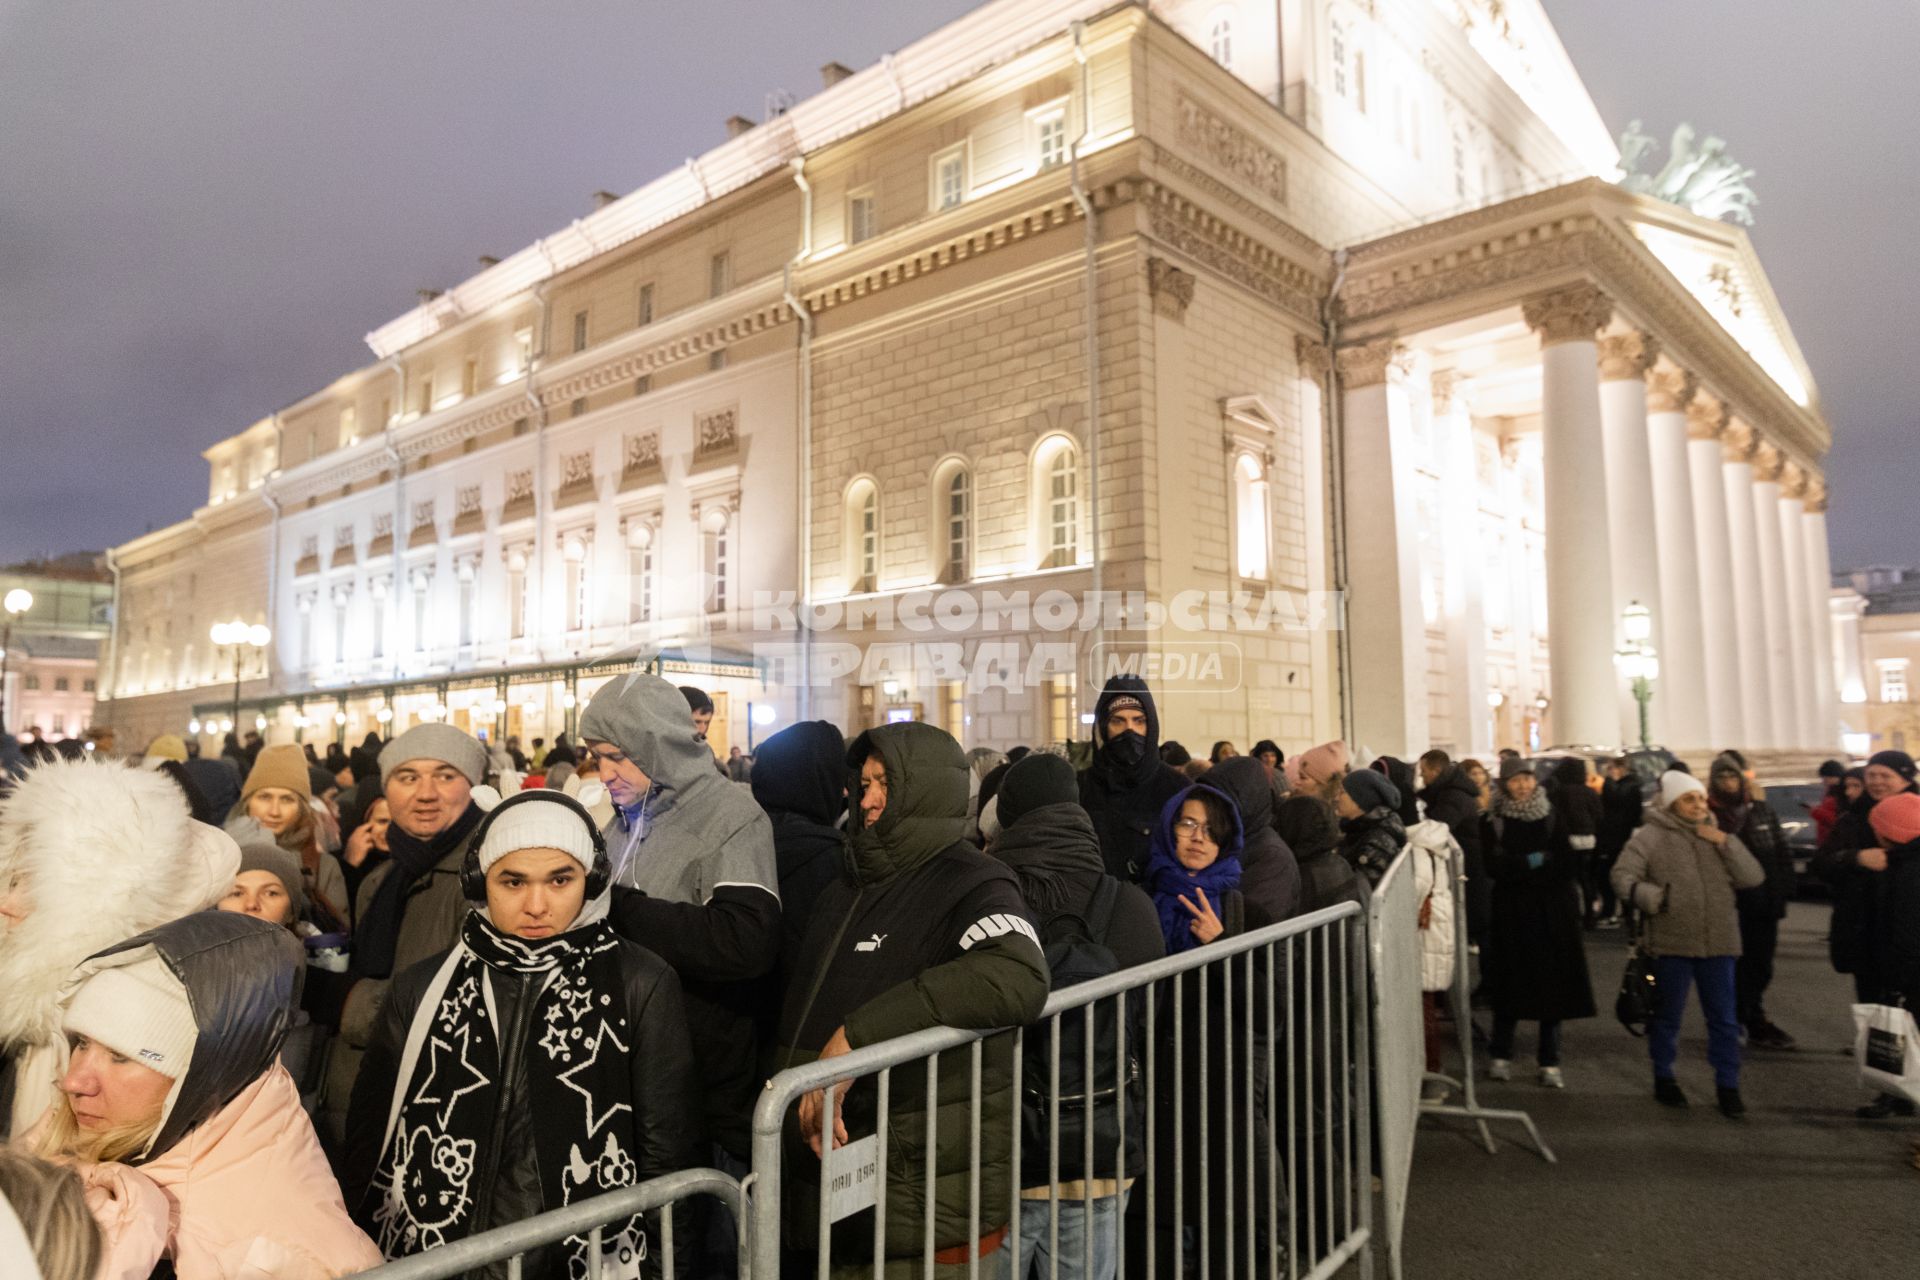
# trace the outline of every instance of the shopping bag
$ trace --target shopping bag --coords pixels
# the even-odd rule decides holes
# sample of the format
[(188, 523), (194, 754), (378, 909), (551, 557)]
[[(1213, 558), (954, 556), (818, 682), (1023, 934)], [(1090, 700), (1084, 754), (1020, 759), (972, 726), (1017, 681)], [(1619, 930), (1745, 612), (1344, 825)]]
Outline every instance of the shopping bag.
[(1876, 1004), (1855, 1004), (1853, 1008), (1857, 1031), (1855, 1055), (1863, 1085), (1878, 1092), (1896, 1095), (1920, 1102), (1920, 1032), (1910, 1011), (1902, 1007)]

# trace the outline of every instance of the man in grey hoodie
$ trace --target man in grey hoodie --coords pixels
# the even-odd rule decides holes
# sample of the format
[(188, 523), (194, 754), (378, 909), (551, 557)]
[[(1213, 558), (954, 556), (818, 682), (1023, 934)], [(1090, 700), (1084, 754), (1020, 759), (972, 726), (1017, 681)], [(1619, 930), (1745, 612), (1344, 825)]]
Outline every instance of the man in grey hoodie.
[(616, 811), (604, 830), (615, 884), (611, 917), (617, 932), (662, 956), (680, 977), (704, 1097), (708, 1136), (743, 1164), (750, 1152), (750, 1118), (760, 1083), (754, 1016), (760, 986), (776, 965), (781, 937), (778, 880), (771, 824), (747, 788), (730, 783), (715, 768), (711, 749), (696, 736), (681, 691), (655, 675), (639, 673), (616, 678), (594, 695), (580, 718), (580, 737), (595, 754)]

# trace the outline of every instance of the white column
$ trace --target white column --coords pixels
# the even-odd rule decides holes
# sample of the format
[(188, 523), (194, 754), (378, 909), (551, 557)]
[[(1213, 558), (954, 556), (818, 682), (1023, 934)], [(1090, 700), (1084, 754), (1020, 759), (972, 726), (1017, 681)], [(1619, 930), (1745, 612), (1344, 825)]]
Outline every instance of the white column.
[[(1832, 610), (1831, 570), (1826, 529), (1826, 493), (1824, 483), (1816, 480), (1810, 486), (1801, 519), (1804, 551), (1812, 598), (1817, 602), (1812, 633), (1816, 656), (1816, 737), (1812, 744), (1830, 750), (1839, 739), (1840, 699), (1834, 630), (1831, 624)], [(1856, 636), (1850, 655), (1858, 676), (1859, 648)], [(1855, 610), (1854, 625), (1858, 626), (1858, 614)]]
[[(1608, 529), (1613, 578), (1613, 617), (1618, 620), (1629, 605), (1637, 602), (1650, 611), (1651, 640), (1666, 673), (1669, 649), (1665, 637), (1666, 612), (1661, 591), (1661, 566), (1648, 424), (1646, 373), (1659, 352), (1652, 336), (1634, 332), (1603, 336), (1598, 343), (1600, 394), (1606, 462), (1606, 493), (1609, 509)], [(1626, 680), (1615, 679), (1620, 728), (1615, 743), (1638, 744), (1638, 708)], [(1648, 712), (1653, 742), (1667, 744), (1672, 738), (1669, 700), (1664, 696), (1671, 679), (1659, 680)]]
[[(1332, 576), (1327, 543), (1330, 532), (1326, 478), (1326, 419), (1324, 411), (1324, 385), (1331, 368), (1331, 355), (1323, 344), (1296, 337), (1302, 445), (1301, 487), (1308, 501), (1305, 539), (1308, 591), (1326, 593)], [(1308, 635), (1314, 737), (1317, 742), (1341, 736), (1339, 692), (1334, 674), (1337, 669), (1336, 632), (1324, 626)]]
[(1442, 533), (1445, 560), (1443, 605), (1447, 632), (1447, 677), (1453, 724), (1455, 753), (1482, 756), (1494, 750), (1489, 712), (1483, 574), (1487, 562), (1480, 537), (1479, 485), (1469, 383), (1457, 374), (1443, 373), (1434, 375), (1433, 426), (1438, 442), (1441, 473)]
[(1812, 631), (1816, 602), (1808, 577), (1802, 522), (1806, 474), (1798, 467), (1790, 464), (1783, 473), (1777, 512), (1789, 606), (1786, 618), (1792, 655), (1792, 688), (1795, 712), (1793, 745), (1804, 749), (1822, 741), (1817, 709), (1818, 665)]
[(1416, 507), (1412, 481), (1410, 406), (1406, 384), (1411, 355), (1389, 339), (1337, 352), (1343, 395), (1343, 454), (1347, 556), (1347, 639), (1352, 668), (1354, 743), (1372, 753), (1414, 758), (1429, 746), (1425, 627), (1420, 598)]
[(1767, 748), (1779, 745), (1780, 735), (1774, 719), (1770, 653), (1765, 619), (1761, 615), (1767, 600), (1755, 510), (1752, 456), (1755, 440), (1751, 429), (1737, 422), (1730, 425), (1723, 439), (1722, 481), (1725, 491), (1733, 584), (1734, 630), (1739, 650), (1746, 731), (1744, 743), (1714, 745)]
[(1665, 703), (1664, 744), (1682, 753), (1702, 749), (1718, 738), (1712, 730), (1709, 677), (1688, 447), (1686, 409), (1694, 393), (1693, 375), (1672, 367), (1653, 370), (1647, 378), (1647, 425), (1656, 543), (1661, 557), (1658, 604), (1653, 605), (1659, 629), (1661, 675), (1655, 686), (1655, 703)]
[(1601, 532), (1610, 526), (1595, 334), (1610, 320), (1612, 301), (1592, 285), (1579, 285), (1526, 302), (1523, 311), (1529, 326), (1540, 333), (1542, 344), (1543, 469), (1547, 571), (1548, 642), (1552, 687), (1552, 736), (1559, 745), (1617, 744), (1620, 730), (1614, 657), (1617, 615), (1613, 607), (1613, 561)]
[(1781, 457), (1776, 447), (1763, 442), (1756, 449), (1752, 498), (1764, 613), (1763, 628), (1767, 654), (1769, 705), (1774, 737), (1771, 745), (1781, 748), (1797, 747), (1798, 714), (1789, 618), (1792, 608), (1778, 517)]
[(1723, 402), (1702, 394), (1688, 408), (1688, 466), (1694, 510), (1704, 658), (1706, 663), (1710, 742), (1705, 745), (1717, 750), (1749, 742), (1745, 672), (1735, 606), (1735, 578), (1721, 436), (1729, 416)]
[(1837, 701), (1840, 706), (1865, 705), (1868, 700), (1860, 624), (1866, 605), (1865, 597), (1849, 587), (1833, 589), (1829, 597), (1832, 637), (1835, 654), (1835, 677), (1837, 684)]

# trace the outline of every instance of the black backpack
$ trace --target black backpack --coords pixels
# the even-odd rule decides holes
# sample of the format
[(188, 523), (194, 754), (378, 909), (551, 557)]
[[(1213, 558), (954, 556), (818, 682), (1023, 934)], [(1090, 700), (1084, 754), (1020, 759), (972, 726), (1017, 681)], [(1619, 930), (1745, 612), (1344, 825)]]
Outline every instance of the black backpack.
[[(1084, 1009), (1071, 1010), (1060, 1018), (1058, 1085), (1058, 1182), (1137, 1176), (1143, 1164), (1144, 1102), (1138, 1058), (1139, 1026), (1146, 996), (1144, 991), (1128, 993), (1126, 1026), (1119, 1025), (1115, 1000), (1104, 999), (1093, 1005), (1093, 1075), (1086, 1072), (1087, 1024)], [(1081, 914), (1063, 912), (1046, 920), (1041, 931), (1052, 991), (1116, 973), (1121, 966), (1106, 942), (1121, 883), (1104, 874)], [(1052, 1033), (1045, 1022), (1028, 1028), (1022, 1058), (1022, 1187), (1046, 1186), (1050, 1179), (1050, 1150), (1053, 1115)], [(1123, 1083), (1126, 1093), (1124, 1169), (1117, 1169), (1115, 1155), (1121, 1138), (1119, 1097)], [(1094, 1163), (1089, 1171), (1084, 1155), (1090, 1109), (1093, 1129)], [(1115, 1051), (1117, 1041), (1124, 1046), (1124, 1082)]]

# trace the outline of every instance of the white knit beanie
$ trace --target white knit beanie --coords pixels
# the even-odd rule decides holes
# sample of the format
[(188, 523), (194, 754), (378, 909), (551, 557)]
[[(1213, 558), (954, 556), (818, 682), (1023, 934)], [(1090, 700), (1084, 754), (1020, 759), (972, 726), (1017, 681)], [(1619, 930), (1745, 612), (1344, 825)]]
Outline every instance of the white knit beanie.
[(69, 998), (63, 1022), (68, 1033), (82, 1035), (175, 1081), (183, 1077), (190, 1065), (198, 1032), (186, 991), (175, 974), (154, 954), (132, 962), (99, 969), (86, 979)]
[[(574, 858), (584, 869), (591, 870), (596, 857), (591, 819), (582, 815), (579, 804), (560, 792), (537, 791), (520, 793), (525, 797), (490, 822), (477, 855), (483, 876), (504, 857), (523, 849), (554, 849)], [(598, 789), (598, 782), (588, 784)]]
[(1660, 803), (1662, 808), (1669, 808), (1679, 798), (1690, 793), (1698, 793), (1705, 794), (1706, 789), (1698, 779), (1691, 775), (1678, 770), (1668, 770), (1660, 778)]

